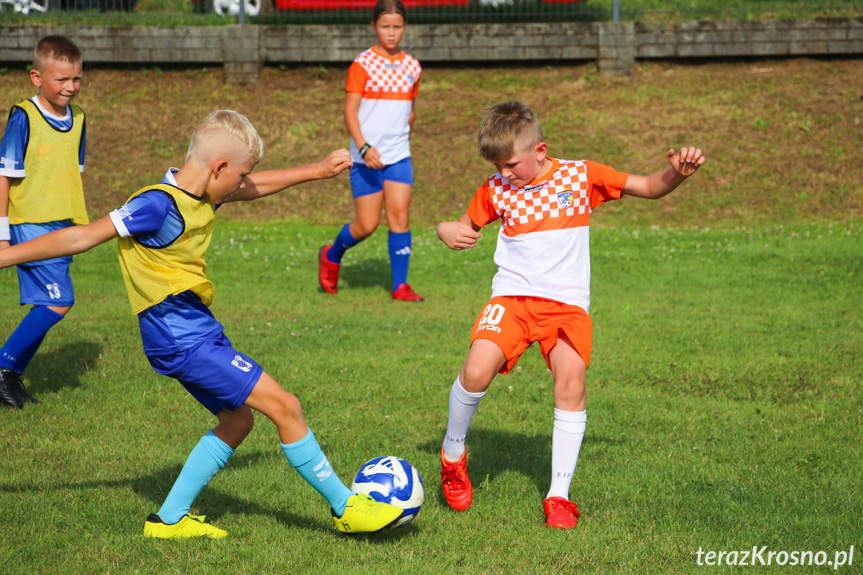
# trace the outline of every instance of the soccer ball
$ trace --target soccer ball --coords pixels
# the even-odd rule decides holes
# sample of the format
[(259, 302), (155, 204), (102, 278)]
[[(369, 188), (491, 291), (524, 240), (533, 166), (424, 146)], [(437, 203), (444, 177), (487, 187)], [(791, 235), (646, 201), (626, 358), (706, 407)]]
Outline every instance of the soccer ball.
[(405, 510), (403, 515), (391, 528), (395, 529), (408, 524), (416, 517), (424, 501), (424, 487), (421, 477), (415, 468), (407, 461), (394, 456), (381, 456), (373, 459), (365, 463), (358, 472), (355, 477), (351, 488), (353, 492), (367, 494), (377, 501), (391, 504)]

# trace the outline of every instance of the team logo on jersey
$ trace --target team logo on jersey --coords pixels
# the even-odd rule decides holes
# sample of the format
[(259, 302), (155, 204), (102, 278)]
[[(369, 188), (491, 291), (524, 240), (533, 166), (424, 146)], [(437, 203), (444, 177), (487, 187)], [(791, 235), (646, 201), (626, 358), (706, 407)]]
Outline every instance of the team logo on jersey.
[(557, 192), (557, 200), (560, 205), (564, 208), (568, 208), (572, 206), (573, 202), (573, 191), (569, 190)]
[(383, 68), (390, 70), (397, 69), (400, 67), (399, 63), (386, 63)]
[(235, 355), (235, 357), (232, 361), (231, 364), (241, 370), (245, 372), (250, 372), (252, 368), (252, 364), (244, 359), (239, 355)]

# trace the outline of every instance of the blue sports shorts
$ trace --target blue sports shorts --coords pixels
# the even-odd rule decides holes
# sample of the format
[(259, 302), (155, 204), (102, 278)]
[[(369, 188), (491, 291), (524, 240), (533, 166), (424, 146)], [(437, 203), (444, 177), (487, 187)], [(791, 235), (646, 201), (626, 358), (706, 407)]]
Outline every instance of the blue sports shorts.
[(21, 265), (17, 266), (17, 270), (19, 282), (20, 300), (20, 305), (71, 306), (75, 303), (74, 293), (68, 262), (60, 262), (33, 266)]
[(155, 371), (178, 380), (195, 399), (215, 415), (224, 409), (233, 410), (243, 405), (264, 371), (262, 367), (249, 357), (235, 350), (230, 340), (222, 332), (218, 336), (210, 338), (191, 348), (175, 354), (147, 357)]
[(383, 184), (384, 180), (413, 185), (413, 172), (411, 158), (409, 157), (378, 170), (372, 169), (363, 164), (357, 164), (350, 170), (350, 179), (353, 197), (355, 198), (380, 192), (383, 190)]

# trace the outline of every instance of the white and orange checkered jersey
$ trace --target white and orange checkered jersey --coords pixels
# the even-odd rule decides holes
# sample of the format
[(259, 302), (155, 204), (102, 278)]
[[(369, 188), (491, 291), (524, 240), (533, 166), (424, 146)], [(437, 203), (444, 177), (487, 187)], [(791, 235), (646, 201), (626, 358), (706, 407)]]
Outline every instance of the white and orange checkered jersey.
[(492, 283), (492, 296), (533, 296), (578, 306), (589, 312), (590, 291), (589, 223), (592, 210), (604, 202), (620, 198), (628, 177), (627, 173), (618, 172), (608, 166), (586, 160), (568, 161), (551, 158), (552, 166), (547, 172), (523, 187), (516, 187), (498, 173), (490, 177), (476, 192), (466, 213), (473, 223), (481, 227), (498, 219), (502, 220), (494, 260), (499, 269)]
[[(410, 132), (409, 120), (414, 100), (418, 93), (421, 68), (419, 61), (403, 51), (396, 58), (381, 54), (373, 47), (358, 55), (349, 68), (346, 92), (359, 93), (363, 96), (357, 113), (362, 133), (367, 142), (378, 150), (383, 164), (390, 165), (410, 156), (409, 136)], [(351, 156), (355, 163), (364, 163), (353, 137), (350, 143)]]

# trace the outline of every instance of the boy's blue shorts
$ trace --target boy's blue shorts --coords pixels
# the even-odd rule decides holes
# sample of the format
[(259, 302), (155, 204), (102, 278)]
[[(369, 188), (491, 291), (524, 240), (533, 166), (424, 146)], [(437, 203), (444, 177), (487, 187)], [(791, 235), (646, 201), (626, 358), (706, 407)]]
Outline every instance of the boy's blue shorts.
[(210, 338), (191, 348), (175, 354), (148, 357), (151, 366), (159, 373), (176, 379), (205, 407), (215, 415), (224, 409), (233, 410), (243, 405), (263, 372), (262, 367), (249, 357), (235, 350), (230, 340), (221, 332), (218, 336)]
[(383, 191), (383, 181), (391, 181), (413, 185), (413, 174), (411, 158), (409, 157), (379, 170), (369, 168), (363, 164), (357, 164), (350, 170), (350, 179), (353, 197), (355, 198)]
[(34, 266), (18, 265), (17, 270), (19, 282), (20, 300), (20, 305), (71, 306), (75, 303), (74, 293), (68, 262), (61, 262)]

